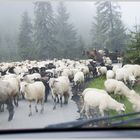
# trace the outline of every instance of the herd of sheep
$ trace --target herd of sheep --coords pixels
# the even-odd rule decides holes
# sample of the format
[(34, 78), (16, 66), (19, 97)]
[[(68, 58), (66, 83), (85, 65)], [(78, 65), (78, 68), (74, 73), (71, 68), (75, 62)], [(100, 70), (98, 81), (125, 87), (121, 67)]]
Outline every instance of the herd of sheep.
[(91, 114), (90, 109), (98, 109), (102, 117), (104, 116), (105, 111), (114, 110), (115, 110), (119, 113), (123, 112), (126, 110), (126, 106), (122, 103), (121, 103), (114, 99), (120, 99), (120, 97), (124, 97), (125, 96), (132, 105), (134, 111), (139, 112), (140, 110), (140, 104), (139, 99), (140, 101), (140, 95), (133, 90), (134, 85), (139, 81), (140, 73), (140, 65), (134, 65), (128, 64), (123, 66), (115, 65), (113, 66), (112, 70), (108, 70), (104, 67), (101, 67), (102, 71), (103, 69), (102, 73), (106, 74), (106, 79), (104, 83), (105, 90), (104, 88), (104, 90), (93, 88), (88, 88), (83, 91), (82, 96), (84, 100), (84, 104), (82, 109), (80, 113), (82, 115), (84, 111), (87, 118), (90, 118)]
[[(121, 111), (125, 111), (125, 107), (123, 103), (119, 103), (119, 102), (112, 98), (111, 94), (113, 93), (118, 96), (122, 95), (126, 96), (133, 105), (134, 111), (140, 111), (140, 104), (138, 101), (140, 98), (140, 96), (132, 89), (140, 75), (140, 65), (125, 65), (122, 67), (117, 66), (113, 66), (111, 60), (108, 58), (104, 57), (104, 65), (100, 65), (91, 59), (83, 60), (57, 59), (41, 61), (32, 61), (28, 60), (20, 62), (15, 62), (5, 63), (7, 62), (0, 63), (0, 111), (3, 112), (5, 107), (4, 108), (5, 103), (9, 112), (9, 116), (8, 121), (12, 120), (14, 113), (14, 107), (17, 107), (21, 100), (27, 100), (29, 103), (29, 116), (33, 115), (32, 114), (32, 101), (35, 101), (35, 111), (38, 112), (38, 103), (40, 103), (41, 107), (40, 113), (43, 113), (44, 109), (44, 104), (47, 104), (47, 98), (50, 93), (52, 97), (52, 101), (54, 104), (53, 109), (56, 109), (57, 104), (60, 103), (61, 107), (69, 101), (72, 95), (79, 95), (83, 98), (79, 98), (83, 101), (82, 109), (78, 111), (80, 111), (80, 115), (84, 114), (88, 119), (91, 116), (90, 109), (98, 109), (101, 116), (104, 116), (104, 111), (112, 109), (116, 110), (119, 114)], [(105, 90), (98, 89), (94, 88), (88, 88), (84, 89), (85, 82), (96, 77), (102, 75), (106, 75), (107, 80), (105, 82)]]

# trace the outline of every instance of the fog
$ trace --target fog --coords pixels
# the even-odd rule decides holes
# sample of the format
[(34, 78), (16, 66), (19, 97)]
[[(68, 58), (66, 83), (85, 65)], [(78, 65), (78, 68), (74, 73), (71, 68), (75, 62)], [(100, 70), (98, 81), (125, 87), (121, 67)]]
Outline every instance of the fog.
[[(21, 17), (22, 13), (26, 10), (29, 14), (32, 19), (34, 19), (33, 14), (33, 3), (36, 1), (17, 1), (11, 0), (13, 1), (1, 1), (0, 4), (0, 31), (3, 35), (8, 33), (9, 34), (13, 35), (18, 34)], [(86, 42), (86, 44), (90, 44), (91, 41), (90, 34), (91, 25), (93, 21), (93, 17), (95, 16), (95, 4), (94, 6), (95, 1), (66, 1), (65, 4), (67, 8), (67, 10), (70, 14), (70, 19), (71, 21), (74, 25), (78, 32), (78, 34), (81, 34), (83, 38)], [(121, 8), (122, 16), (122, 20), (126, 27), (131, 28), (137, 23), (140, 23), (140, 2), (120, 2), (121, 1), (118, 2)], [(55, 12), (56, 8), (58, 1), (53, 1), (52, 4)]]

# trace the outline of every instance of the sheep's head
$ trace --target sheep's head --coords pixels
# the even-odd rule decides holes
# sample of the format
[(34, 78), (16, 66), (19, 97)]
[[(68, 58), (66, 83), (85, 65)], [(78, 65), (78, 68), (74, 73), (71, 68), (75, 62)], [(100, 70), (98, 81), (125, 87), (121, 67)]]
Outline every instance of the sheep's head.
[(25, 89), (27, 85), (27, 83), (25, 82), (21, 82), (20, 85), (20, 92), (23, 96), (25, 93)]
[(129, 76), (129, 81), (132, 88), (136, 82), (136, 80), (134, 76), (132, 75)]
[(120, 103), (120, 104), (117, 109), (117, 111), (119, 114), (124, 113), (126, 109), (125, 105)]
[(54, 87), (56, 82), (59, 82), (54, 78), (50, 78), (50, 80), (48, 81), (50, 88), (53, 88)]

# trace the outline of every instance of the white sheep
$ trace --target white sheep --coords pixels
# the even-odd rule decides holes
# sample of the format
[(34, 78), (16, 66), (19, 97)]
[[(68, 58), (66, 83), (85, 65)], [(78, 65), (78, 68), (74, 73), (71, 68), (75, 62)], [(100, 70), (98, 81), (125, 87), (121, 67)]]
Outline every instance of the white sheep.
[(76, 87), (76, 90), (80, 90), (80, 88), (84, 82), (84, 73), (82, 72), (77, 72), (74, 76), (74, 87)]
[(59, 96), (60, 98), (61, 108), (62, 106), (62, 97), (64, 97), (64, 104), (68, 104), (68, 100), (71, 93), (70, 81), (69, 81), (68, 77), (64, 76), (61, 76), (57, 78), (51, 78), (49, 81), (49, 85), (51, 89), (52, 96), (54, 100), (54, 104), (55, 102), (53, 109), (57, 108), (56, 107), (56, 103), (59, 102)]
[(121, 57), (117, 57), (117, 59), (118, 63), (122, 63), (123, 62), (123, 58)]
[(70, 80), (70, 82), (73, 78), (73, 74), (71, 70), (67, 68), (63, 69), (63, 70), (61, 74), (61, 76), (67, 76)]
[(116, 72), (116, 70), (121, 68), (121, 66), (119, 65), (114, 65), (112, 69), (115, 74)]
[(126, 65), (124, 65), (123, 68), (125, 68), (135, 76), (135, 78), (140, 77), (140, 65), (134, 64), (136, 65), (128, 64)]
[(97, 90), (98, 91), (94, 90), (89, 90), (85, 93), (84, 98), (84, 104), (82, 109), (80, 113), (80, 114), (83, 113), (84, 109), (85, 110), (85, 114), (88, 119), (89, 117), (89, 110), (90, 108), (94, 109), (98, 108), (100, 113), (103, 118), (104, 115), (104, 111), (109, 111), (110, 109), (115, 110), (119, 113), (122, 111), (125, 111), (125, 107), (124, 104), (118, 102), (109, 96), (105, 91), (103, 92), (101, 92)]
[(101, 75), (105, 75), (107, 72), (107, 68), (104, 66), (100, 67), (98, 67), (98, 71), (100, 74)]
[(132, 88), (134, 85), (136, 81), (136, 80), (133, 74), (132, 73), (132, 72), (125, 68), (119, 68), (121, 69), (117, 69), (115, 75), (116, 75), (115, 79), (121, 81), (125, 81), (123, 82), (127, 85), (130, 84), (130, 88)]
[(13, 78), (5, 77), (3, 80), (3, 81), (8, 82), (11, 86), (12, 88), (11, 97), (13, 97), (14, 101), (14, 103), (17, 107), (18, 105), (18, 99), (20, 95), (19, 92), (20, 94), (19, 88), (20, 90), (20, 82), (18, 78), (14, 78), (13, 76)]
[(109, 93), (113, 93), (117, 95), (118, 94), (119, 95), (128, 96), (128, 93), (129, 95), (131, 91), (122, 81), (118, 81), (114, 79), (108, 79), (104, 82), (105, 90)]
[(7, 104), (7, 109), (9, 112), (9, 116), (8, 121), (11, 121), (13, 117), (14, 113), (14, 107), (12, 103), (12, 98), (11, 93), (12, 95), (13, 90), (10, 84), (9, 83), (9, 82), (4, 81), (0, 80), (0, 106), (2, 106), (3, 104), (3, 108), (4, 110), (4, 104)]
[(134, 92), (133, 94), (129, 94), (127, 97), (128, 99), (132, 104), (133, 110), (137, 112), (140, 112), (140, 95)]
[(98, 51), (103, 57), (105, 54), (104, 50), (98, 50)]
[(35, 100), (35, 108), (36, 112), (38, 112), (37, 105), (40, 100), (41, 106), (41, 111), (39, 112), (43, 113), (44, 109), (45, 92), (45, 87), (43, 83), (39, 81), (33, 83), (21, 82), (20, 88), (21, 86), (20, 91), (23, 95), (24, 94), (25, 99), (29, 101), (30, 102), (29, 105), (30, 113), (29, 111), (29, 116), (30, 116), (32, 115), (31, 104), (32, 101)]
[(86, 66), (81, 66), (79, 69), (80, 71), (84, 73), (84, 77), (87, 78), (88, 78), (90, 71), (89, 73), (89, 68)]
[(104, 61), (105, 65), (112, 65), (112, 60), (108, 57), (104, 57)]
[(115, 72), (114, 74), (113, 70), (108, 70), (106, 74), (106, 79), (114, 79), (115, 77)]
[(3, 79), (16, 78), (18, 76), (15, 74), (7, 74), (3, 76)]
[(87, 92), (88, 91), (96, 91), (101, 92), (105, 94), (106, 94), (108, 93), (104, 90), (95, 88), (87, 88), (82, 92), (81, 96), (82, 95), (83, 98), (84, 96)]
[(29, 83), (33, 83), (34, 81), (34, 79), (40, 79), (41, 77), (42, 76), (38, 73), (32, 73), (34, 74), (29, 74), (23, 75), (23, 79), (22, 77), (21, 79)]

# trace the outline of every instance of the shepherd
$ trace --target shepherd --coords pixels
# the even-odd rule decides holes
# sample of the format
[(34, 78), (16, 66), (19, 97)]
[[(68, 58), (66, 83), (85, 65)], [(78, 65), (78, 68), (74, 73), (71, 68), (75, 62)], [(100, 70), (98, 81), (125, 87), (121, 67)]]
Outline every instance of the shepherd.
[(90, 51), (85, 51), (84, 49), (83, 54), (83, 55), (87, 55), (89, 59), (93, 59), (94, 60), (98, 63), (103, 64), (103, 56), (95, 49), (94, 49)]

